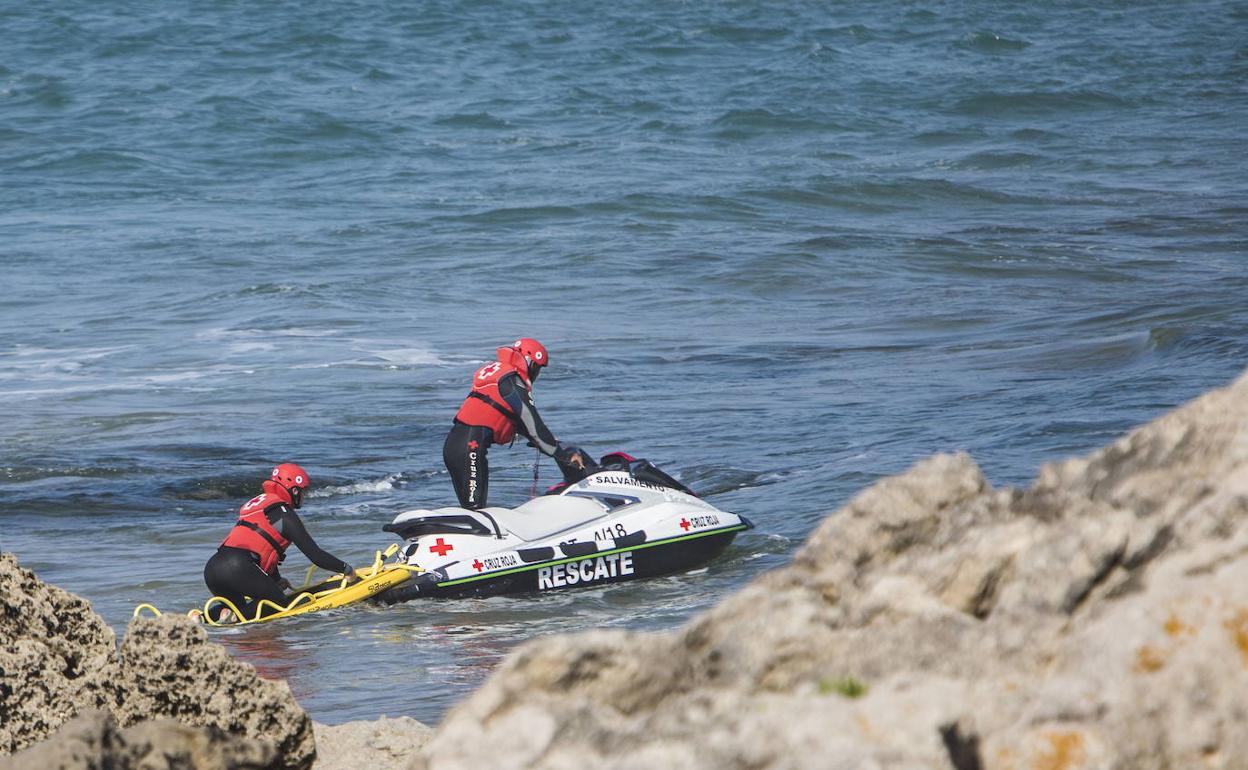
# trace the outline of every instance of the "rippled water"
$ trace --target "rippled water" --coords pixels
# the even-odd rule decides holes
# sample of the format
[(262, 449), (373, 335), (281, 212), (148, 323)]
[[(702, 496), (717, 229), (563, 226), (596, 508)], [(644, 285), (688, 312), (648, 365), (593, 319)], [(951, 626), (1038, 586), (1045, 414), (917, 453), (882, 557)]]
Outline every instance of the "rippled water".
[[(268, 675), (286, 677), (316, 719), (332, 723), (389, 713), (435, 721), (521, 639), (589, 627), (668, 629), (787, 557), (822, 517), (864, 485), (937, 450), (968, 449), (996, 484), (1026, 484), (1041, 462), (1088, 450), (1235, 375), (1248, 361), (1248, 211), (1243, 126), (1248, 125), (1248, 13), (1236, 2), (1023, 4), (627, 3), (173, 3), (147, 8), (73, 1), (0, 10), (0, 494), (3, 546), (46, 579), (87, 597), (119, 631), (139, 601), (182, 610), (205, 598), (200, 569), (272, 462), (293, 458), (313, 473), (316, 491), (304, 512), (319, 542), (354, 562), (390, 541), (379, 529), (399, 509), (451, 502), (440, 444), (472, 370), (496, 345), (523, 334), (542, 338), (554, 356), (537, 398), (554, 431), (599, 453), (620, 448), (651, 458), (759, 526), (707, 569), (664, 579), (546, 596), (349, 609), (215, 636)], [(518, 447), (492, 453), (494, 501), (516, 504), (528, 495), (533, 454)]]

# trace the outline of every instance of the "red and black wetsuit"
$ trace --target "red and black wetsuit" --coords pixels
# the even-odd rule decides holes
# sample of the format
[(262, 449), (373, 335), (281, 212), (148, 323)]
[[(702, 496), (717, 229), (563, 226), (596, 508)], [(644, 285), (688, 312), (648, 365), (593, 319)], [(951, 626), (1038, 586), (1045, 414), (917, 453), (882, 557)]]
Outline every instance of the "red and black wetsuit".
[[(293, 507), (289, 493), (278, 484), (266, 480), (263, 485), (265, 492), (249, 501), (240, 508), (238, 522), (205, 566), (204, 579), (213, 595), (228, 599), (241, 611), (246, 619), (254, 618), (257, 606), (263, 598), (281, 608), (289, 601), (279, 585), (278, 564), (284, 559), (285, 551), (292, 543), (316, 565), (330, 572), (349, 573), (352, 569), (349, 564), (321, 549), (307, 531)], [(266, 605), (262, 614), (269, 614), (278, 610)]]
[(494, 443), (508, 443), (519, 433), (544, 454), (558, 458), (565, 450), (542, 421), (532, 400), (531, 385), (524, 357), (512, 348), (498, 348), (497, 361), (486, 365), (475, 373), (470, 394), (457, 413), (444, 445), (444, 459), (461, 506), (475, 510), (487, 506), (488, 478), (487, 449)]

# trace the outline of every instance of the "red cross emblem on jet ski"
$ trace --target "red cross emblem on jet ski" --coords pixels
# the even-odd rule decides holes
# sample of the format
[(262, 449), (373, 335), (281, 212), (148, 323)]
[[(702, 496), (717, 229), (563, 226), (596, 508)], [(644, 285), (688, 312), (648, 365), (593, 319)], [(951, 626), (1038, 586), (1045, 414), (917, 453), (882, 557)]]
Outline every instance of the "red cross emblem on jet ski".
[(479, 572), (483, 569), (485, 565), (478, 559), (472, 563), (473, 568), (478, 572)]
[(691, 525), (687, 519), (683, 518), (679, 523), (679, 525), (683, 530), (688, 531)]
[(429, 550), (444, 558), (449, 551), (453, 550), (454, 546), (445, 542), (443, 538), (439, 537), (434, 545), (430, 546)]

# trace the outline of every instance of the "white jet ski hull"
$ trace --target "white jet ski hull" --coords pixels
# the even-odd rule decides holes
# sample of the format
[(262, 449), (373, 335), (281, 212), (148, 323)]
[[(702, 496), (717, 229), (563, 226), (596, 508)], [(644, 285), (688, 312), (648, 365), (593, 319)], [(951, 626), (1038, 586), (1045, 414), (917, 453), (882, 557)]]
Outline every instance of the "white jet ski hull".
[(716, 508), (683, 488), (676, 489), (646, 478), (646, 467), (658, 472), (649, 479), (671, 479), (643, 460), (636, 475), (628, 469), (599, 471), (554, 495), (540, 496), (515, 509), (491, 508), (475, 511), (459, 508), (406, 511), (384, 528), (406, 539), (399, 559), (424, 571), (376, 598), (387, 604), (427, 597), (458, 597), (553, 591), (658, 576), (697, 567), (721, 554), (739, 533), (753, 527), (746, 518)]

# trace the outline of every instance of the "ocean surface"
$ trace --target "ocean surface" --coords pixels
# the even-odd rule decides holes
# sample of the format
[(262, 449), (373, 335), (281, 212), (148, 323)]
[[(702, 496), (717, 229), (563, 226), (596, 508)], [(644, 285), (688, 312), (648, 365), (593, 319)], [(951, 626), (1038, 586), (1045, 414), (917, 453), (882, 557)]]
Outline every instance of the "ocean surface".
[[(48, 581), (86, 597), (120, 634), (140, 601), (181, 612), (207, 599), (201, 568), (274, 462), (299, 461), (314, 479), (303, 517), (323, 547), (358, 564), (393, 540), (379, 528), (402, 510), (453, 502), (440, 446), (474, 369), (516, 336), (539, 337), (553, 354), (535, 397), (554, 433), (597, 454), (620, 449), (654, 460), (722, 507), (758, 524), (709, 567), (668, 578), (550, 595), (353, 608), (211, 635), (267, 676), (284, 677), (316, 720), (328, 723), (403, 714), (434, 723), (520, 641), (585, 628), (670, 629), (791, 555), (815, 526), (865, 485), (938, 451), (968, 450), (995, 485), (1027, 485), (1043, 462), (1088, 451), (1237, 375), (1248, 363), (1248, 14), (1243, 2), (596, 2), (97, 2), (0, 4), (0, 546)], [(519, 444), (492, 452), (491, 502), (515, 505), (528, 498), (535, 453)], [(294, 552), (284, 571), (296, 578), (307, 561)]]

